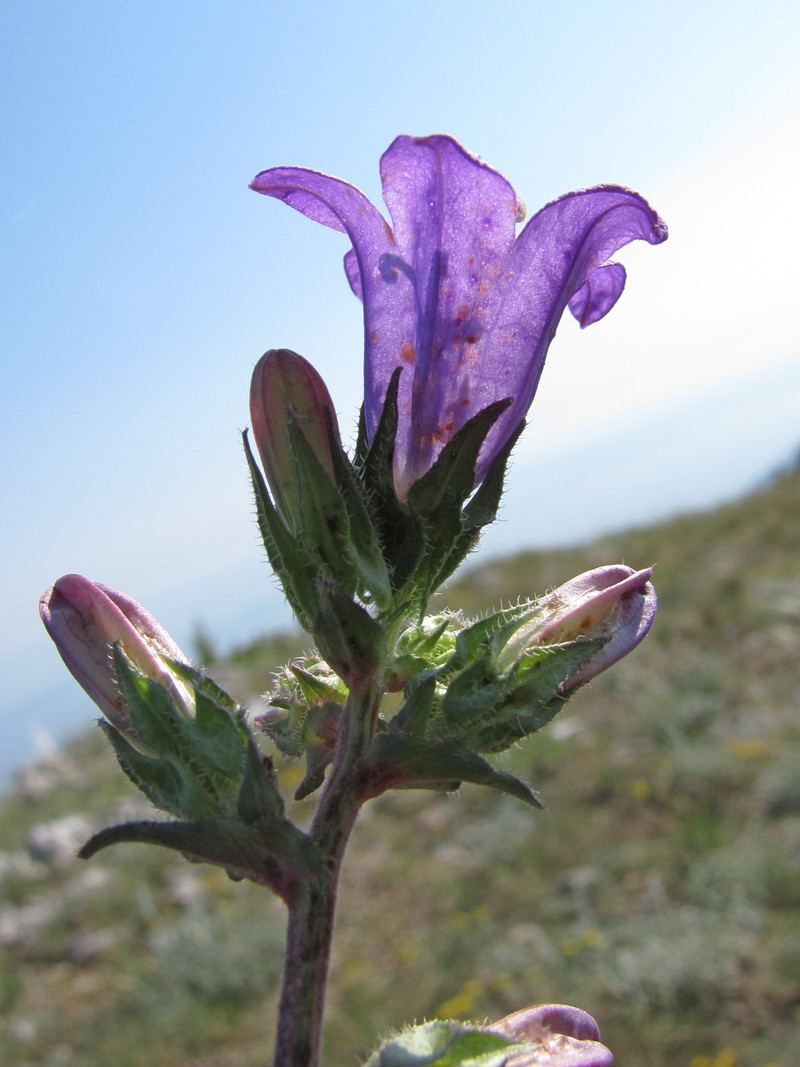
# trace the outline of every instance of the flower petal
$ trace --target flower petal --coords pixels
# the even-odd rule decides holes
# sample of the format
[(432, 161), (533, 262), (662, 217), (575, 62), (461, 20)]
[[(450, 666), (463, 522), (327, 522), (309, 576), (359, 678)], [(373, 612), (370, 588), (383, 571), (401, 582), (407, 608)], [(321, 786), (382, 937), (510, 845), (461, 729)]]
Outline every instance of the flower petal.
[[(410, 412), (410, 419), (403, 420), (398, 435), (395, 471), (399, 493), (429, 468), (447, 440), (473, 416), (499, 396), (486, 396), (483, 387), (484, 369), (477, 361), (486, 327), (484, 312), (486, 280), (498, 272), (500, 262), (513, 246), (517, 213), (517, 197), (507, 180), (446, 136), (415, 138), (403, 136), (396, 139), (380, 160), (384, 197), (389, 208), (398, 249), (408, 267), (416, 309), (416, 329), (411, 348), (400, 357), (414, 364), (413, 394), (408, 380), (400, 383), (400, 411)], [(398, 362), (396, 351), (373, 352), (376, 379), (386, 384)], [(380, 412), (371, 411), (373, 423)]]
[[(251, 188), (258, 192), (281, 200), (311, 219), (348, 235), (354, 247), (345, 258), (345, 269), (353, 291), (364, 301), (365, 329), (365, 410), (368, 414), (368, 433), (371, 439), (383, 405), (391, 372), (398, 364), (413, 362), (408, 355), (414, 349), (416, 310), (407, 270), (398, 252), (392, 232), (383, 216), (359, 190), (344, 181), (304, 168), (282, 167), (261, 172), (251, 183)], [(410, 396), (411, 381), (405, 386)]]
[(587, 281), (569, 301), (569, 309), (583, 328), (599, 320), (608, 313), (621, 295), (626, 279), (625, 269), (621, 264), (611, 263), (594, 270)]
[[(618, 186), (604, 186), (569, 194), (547, 205), (527, 223), (504, 262), (487, 307), (491, 340), (480, 355), (483, 374), (489, 379), (485, 393), (491, 400), (513, 395), (514, 402), (488, 435), (479, 465), (478, 478), (482, 477), (491, 457), (528, 412), (544, 365), (546, 354), (567, 303), (575, 297), (586, 326), (606, 313), (618, 297), (625, 279), (623, 269), (602, 270), (611, 256), (628, 242), (641, 238), (655, 245), (667, 239), (667, 226), (640, 195)], [(589, 282), (586, 295), (579, 292)]]

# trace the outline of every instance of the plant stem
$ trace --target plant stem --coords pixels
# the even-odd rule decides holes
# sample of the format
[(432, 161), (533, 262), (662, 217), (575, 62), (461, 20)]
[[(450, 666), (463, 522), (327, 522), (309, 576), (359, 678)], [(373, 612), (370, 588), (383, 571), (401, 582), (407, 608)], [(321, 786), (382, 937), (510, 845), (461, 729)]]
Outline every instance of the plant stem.
[(283, 982), (279, 1011), (274, 1067), (318, 1067), (325, 992), (341, 863), (361, 802), (353, 767), (371, 739), (382, 692), (376, 684), (368, 683), (359, 690), (351, 690), (342, 718), (342, 728), (331, 770), (309, 832), (325, 862), (327, 872), (315, 882), (299, 882), (288, 902), (287, 940)]

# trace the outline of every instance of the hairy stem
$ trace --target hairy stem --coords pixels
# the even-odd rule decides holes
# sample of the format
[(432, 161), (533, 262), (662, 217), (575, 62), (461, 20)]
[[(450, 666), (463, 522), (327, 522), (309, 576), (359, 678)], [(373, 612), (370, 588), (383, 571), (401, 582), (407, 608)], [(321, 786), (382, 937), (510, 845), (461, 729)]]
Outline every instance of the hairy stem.
[(325, 992), (341, 862), (362, 800), (355, 781), (354, 766), (371, 738), (382, 692), (376, 685), (370, 684), (357, 691), (351, 691), (343, 719), (343, 727), (332, 768), (313, 821), (310, 833), (325, 862), (325, 874), (312, 882), (300, 882), (290, 896), (283, 984), (279, 1009), (276, 1048), (273, 1067), (318, 1067)]

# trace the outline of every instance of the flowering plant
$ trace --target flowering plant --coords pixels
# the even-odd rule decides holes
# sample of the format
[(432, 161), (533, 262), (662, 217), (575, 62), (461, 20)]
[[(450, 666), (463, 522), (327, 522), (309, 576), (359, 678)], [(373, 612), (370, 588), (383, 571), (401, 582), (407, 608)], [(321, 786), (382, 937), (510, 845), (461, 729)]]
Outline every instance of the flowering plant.
[[(259, 173), (251, 187), (350, 237), (344, 266), (352, 289), (364, 303), (366, 392), (354, 456), (343, 449), (333, 402), (322, 379), (306, 359), (286, 349), (267, 351), (253, 372), (250, 400), (252, 430), (261, 468), (244, 436), (264, 546), (298, 620), (313, 637), (318, 651), (287, 666), (273, 687), (267, 711), (254, 720), (188, 659), (145, 610), (118, 591), (72, 574), (58, 580), (41, 598), (41, 616), (69, 669), (104, 713), (104, 729), (126, 774), (172, 819), (111, 826), (87, 842), (82, 857), (121, 841), (150, 841), (272, 888), (288, 906), (287, 948), (274, 1063), (278, 1067), (316, 1067), (340, 864), (357, 815), (364, 802), (392, 788), (452, 791), (466, 781), (508, 793), (535, 808), (541, 804), (529, 786), (486, 759), (545, 726), (577, 688), (633, 649), (647, 633), (657, 607), (650, 570), (606, 565), (572, 579), (546, 596), (470, 621), (448, 612), (427, 615), (427, 603), (496, 516), (509, 454), (524, 425), (557, 324), (567, 306), (584, 327), (607, 314), (622, 292), (626, 272), (609, 258), (630, 240), (664, 241), (667, 228), (639, 195), (607, 185), (568, 195), (546, 206), (514, 237), (524, 210), (507, 180), (444, 135), (418, 139), (398, 137), (381, 159), (381, 178), (393, 225), (352, 185), (314, 171), (282, 167)], [(544, 1004), (483, 1027), (438, 1020), (389, 1039), (370, 1058), (371, 1067), (435, 1064), (598, 1066), (612, 1060), (591, 1017), (577, 1009)], [(257, 729), (287, 758), (305, 758), (306, 772), (296, 797), (319, 794), (311, 827), (303, 832), (288, 818), (271, 761), (256, 741)]]

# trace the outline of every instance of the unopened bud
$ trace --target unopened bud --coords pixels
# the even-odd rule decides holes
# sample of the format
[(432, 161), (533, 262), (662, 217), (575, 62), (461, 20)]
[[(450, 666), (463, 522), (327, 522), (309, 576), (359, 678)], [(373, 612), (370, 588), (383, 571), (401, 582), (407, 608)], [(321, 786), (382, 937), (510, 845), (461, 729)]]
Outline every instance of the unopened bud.
[(79, 575), (71, 574), (60, 578), (40, 599), (40, 615), (66, 666), (112, 725), (128, 736), (132, 736), (132, 726), (120, 693), (112, 661), (111, 648), (115, 643), (140, 672), (168, 688), (188, 713), (192, 714), (192, 701), (186, 688), (170, 670), (162, 657), (188, 662), (187, 658), (170, 636), (142, 606), (124, 594), (106, 585), (94, 583)]
[(280, 515), (291, 530), (297, 531), (299, 514), (299, 484), (290, 426), (293, 419), (302, 432), (322, 468), (335, 485), (335, 472), (330, 450), (329, 421), (338, 439), (339, 433), (333, 402), (323, 380), (311, 364), (301, 356), (289, 350), (268, 350), (254, 367), (251, 383), (250, 410), (253, 433), (269, 487)]
[(499, 1032), (521, 1044), (533, 1043), (535, 1047), (530, 1055), (523, 1052), (514, 1063), (524, 1067), (546, 1063), (559, 1067), (604, 1067), (614, 1062), (610, 1050), (600, 1042), (600, 1031), (594, 1018), (582, 1009), (560, 1004), (538, 1004), (514, 1013), (490, 1025), (489, 1029)]
[(657, 605), (656, 592), (650, 580), (652, 567), (637, 572), (624, 565), (607, 565), (577, 576), (545, 597), (535, 615), (519, 629), (503, 651), (502, 658), (507, 661), (515, 658), (527, 648), (568, 643), (579, 638), (604, 640), (603, 646), (587, 658), (561, 686), (562, 693), (593, 678), (631, 651), (644, 638), (652, 623)]

